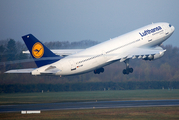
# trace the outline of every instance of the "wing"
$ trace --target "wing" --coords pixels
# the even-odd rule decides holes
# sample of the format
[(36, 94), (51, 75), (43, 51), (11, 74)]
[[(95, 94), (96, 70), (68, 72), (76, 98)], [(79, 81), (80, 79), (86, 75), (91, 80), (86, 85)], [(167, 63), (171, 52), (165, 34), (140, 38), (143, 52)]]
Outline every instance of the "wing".
[(127, 59), (131, 58), (133, 59), (138, 58), (142, 58), (144, 59), (148, 57), (152, 57), (155, 56), (160, 55), (162, 56), (166, 50), (165, 50), (162, 48), (158, 46), (157, 47), (147, 48), (133, 48), (124, 52), (119, 55), (115, 57), (114, 57), (108, 61), (108, 62), (116, 60), (120, 60), (120, 62), (122, 62), (126, 60)]
[[(52, 49), (54, 50), (50, 50), (57, 55), (64, 56), (66, 56), (74, 54), (79, 52), (85, 49)], [(22, 53), (29, 54), (31, 53), (27, 50), (28, 51), (22, 51)]]

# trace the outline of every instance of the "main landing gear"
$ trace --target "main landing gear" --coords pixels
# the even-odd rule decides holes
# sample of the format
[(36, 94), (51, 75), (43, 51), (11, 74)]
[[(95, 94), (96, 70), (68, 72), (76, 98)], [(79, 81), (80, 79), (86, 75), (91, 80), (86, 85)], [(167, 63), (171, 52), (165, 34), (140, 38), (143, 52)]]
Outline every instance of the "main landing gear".
[(133, 68), (129, 68), (129, 59), (127, 59), (124, 61), (126, 65), (126, 69), (123, 70), (123, 74), (127, 74), (128, 76), (128, 74), (133, 72)]
[(94, 70), (94, 74), (99, 74), (104, 72), (104, 68), (100, 68), (96, 70)]

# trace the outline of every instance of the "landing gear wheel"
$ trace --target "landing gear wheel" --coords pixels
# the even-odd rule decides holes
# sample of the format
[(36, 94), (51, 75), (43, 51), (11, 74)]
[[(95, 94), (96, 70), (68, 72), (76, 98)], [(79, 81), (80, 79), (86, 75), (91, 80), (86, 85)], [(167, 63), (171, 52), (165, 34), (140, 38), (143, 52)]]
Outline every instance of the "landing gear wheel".
[(133, 68), (129, 68), (128, 71), (131, 73), (133, 73)]
[(126, 74), (126, 69), (124, 69), (123, 72), (123, 74)]
[(129, 74), (129, 70), (125, 69), (123, 70), (123, 74)]
[(101, 68), (94, 70), (94, 74), (99, 74), (104, 72), (104, 68)]

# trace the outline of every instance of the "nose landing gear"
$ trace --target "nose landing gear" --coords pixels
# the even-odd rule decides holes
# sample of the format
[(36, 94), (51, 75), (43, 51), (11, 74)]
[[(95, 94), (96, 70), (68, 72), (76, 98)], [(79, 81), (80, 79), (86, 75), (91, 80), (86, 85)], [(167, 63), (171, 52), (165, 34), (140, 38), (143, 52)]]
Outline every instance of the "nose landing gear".
[(126, 65), (126, 69), (123, 70), (123, 74), (127, 74), (128, 76), (128, 74), (133, 72), (133, 68), (129, 68), (129, 59), (127, 59), (124, 61)]

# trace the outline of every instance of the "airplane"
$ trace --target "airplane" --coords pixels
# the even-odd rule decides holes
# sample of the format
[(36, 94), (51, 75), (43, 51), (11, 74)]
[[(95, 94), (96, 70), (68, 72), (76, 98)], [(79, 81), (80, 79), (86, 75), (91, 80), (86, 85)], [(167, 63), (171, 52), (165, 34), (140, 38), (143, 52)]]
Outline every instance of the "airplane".
[(93, 46), (86, 49), (69, 50), (50, 50), (41, 42), (31, 34), (28, 34), (22, 37), (29, 51), (23, 51), (23, 53), (30, 53), (34, 60), (37, 66), (37, 68), (18, 69), (6, 71), (5, 73), (29, 73), (32, 75), (55, 75), (64, 76), (81, 74), (89, 72), (94, 71), (94, 74), (99, 74), (104, 72), (104, 67), (117, 61), (123, 62), (126, 64), (126, 68), (123, 70), (123, 74), (127, 75), (133, 72), (133, 68), (129, 68), (129, 60), (136, 58), (146, 60), (154, 60), (159, 58), (163, 56), (165, 51), (161, 46), (162, 43), (170, 37), (173, 33), (175, 29), (171, 24), (164, 22), (158, 23), (153, 23), (133, 31), (120, 36), (98, 44)]

